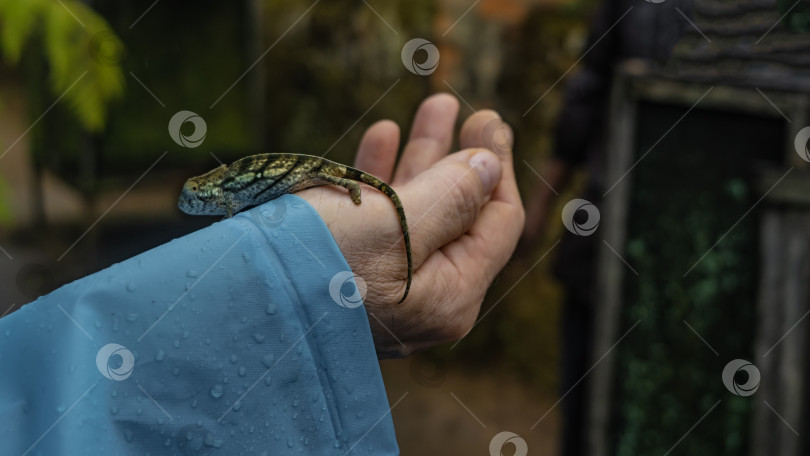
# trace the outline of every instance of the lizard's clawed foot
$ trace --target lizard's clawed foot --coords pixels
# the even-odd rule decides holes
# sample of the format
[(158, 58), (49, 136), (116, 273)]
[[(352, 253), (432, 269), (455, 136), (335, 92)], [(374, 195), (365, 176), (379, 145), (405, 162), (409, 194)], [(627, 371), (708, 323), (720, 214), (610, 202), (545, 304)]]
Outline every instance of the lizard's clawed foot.
[(361, 205), (361, 189), (359, 184), (353, 181), (346, 179), (342, 179), (343, 182), (340, 184), (349, 190), (351, 199), (355, 205)]

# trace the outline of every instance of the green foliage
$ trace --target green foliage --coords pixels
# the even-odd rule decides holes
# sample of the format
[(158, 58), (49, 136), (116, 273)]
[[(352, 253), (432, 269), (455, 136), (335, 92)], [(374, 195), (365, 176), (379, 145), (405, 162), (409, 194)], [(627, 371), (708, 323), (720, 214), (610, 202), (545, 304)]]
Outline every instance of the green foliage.
[(81, 2), (74, 0), (65, 0), (58, 2), (47, 0), (0, 0), (0, 49), (7, 64), (17, 65), (25, 52), (39, 45), (49, 65), (51, 90), (57, 97), (63, 96), (82, 126), (89, 131), (99, 131), (104, 127), (109, 102), (119, 97), (123, 93), (124, 79), (118, 61), (123, 52), (123, 44), (112, 32), (106, 21)]
[[(632, 172), (633, 186), (628, 217), (628, 238), (625, 258), (640, 274), (625, 274), (623, 332), (640, 319), (640, 323), (618, 347), (619, 357), (614, 442), (616, 455), (664, 454), (720, 400), (709, 415), (679, 443), (676, 454), (711, 455), (737, 455), (746, 453), (752, 398), (736, 397), (727, 391), (720, 380), (724, 365), (735, 358), (752, 359), (754, 325), (758, 279), (755, 259), (758, 254), (758, 220), (755, 213), (743, 218), (759, 196), (747, 178), (751, 163), (779, 159), (781, 122), (728, 113), (720, 117), (711, 112), (695, 110), (678, 125), (678, 133), (661, 142)], [(643, 106), (639, 111), (639, 151), (647, 150), (686, 108)], [(705, 338), (711, 348), (702, 342), (695, 332)]]
[(804, 33), (810, 31), (810, 5), (803, 2), (796, 6), (796, 0), (777, 0), (777, 7), (780, 15), (786, 14), (783, 20), (791, 31)]
[[(265, 115), (259, 99), (263, 90), (271, 97), (286, 90), (286, 86), (270, 87), (261, 81), (262, 67), (277, 52), (290, 44), (286, 37), (263, 58), (258, 58), (279, 35), (273, 35), (270, 41), (259, 43), (246, 21), (250, 11), (244, 2), (223, 2), (215, 0), (198, 0), (191, 9), (186, 3), (154, 8), (130, 30), (133, 20), (146, 8), (138, 0), (122, 0), (115, 2), (95, 2), (94, 7), (111, 25), (113, 29), (125, 33), (127, 54), (123, 64), (127, 71), (128, 88), (120, 101), (111, 106), (107, 128), (97, 137), (98, 169), (105, 179), (131, 175), (133, 169), (146, 169), (164, 149), (170, 152), (158, 165), (161, 169), (180, 168), (185, 173), (201, 172), (218, 165), (213, 155), (225, 162), (264, 151), (259, 145), (260, 133), (266, 129), (275, 134), (275, 126), (262, 123)], [(180, 110), (191, 110), (203, 117), (207, 124), (207, 137), (198, 148), (179, 147), (166, 132), (169, 119)], [(60, 130), (60, 138), (42, 146), (41, 151), (51, 151), (56, 143), (60, 149), (60, 171), (67, 180), (71, 178), (70, 166), (76, 166), (86, 153), (80, 149), (68, 150), (66, 143), (73, 133), (62, 125), (49, 125)], [(275, 32), (280, 34), (295, 20), (295, 16)], [(286, 74), (287, 69), (281, 67), (273, 71)], [(297, 25), (289, 34), (294, 35)]]

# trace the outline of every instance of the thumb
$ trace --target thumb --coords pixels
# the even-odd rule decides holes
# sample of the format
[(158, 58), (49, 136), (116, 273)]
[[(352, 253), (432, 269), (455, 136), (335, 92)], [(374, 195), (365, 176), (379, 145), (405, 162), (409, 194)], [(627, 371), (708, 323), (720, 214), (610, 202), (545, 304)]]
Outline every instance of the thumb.
[(488, 199), (501, 179), (502, 165), (497, 156), (488, 150), (479, 148), (465, 150), (449, 155), (415, 177), (403, 187), (400, 194), (407, 212), (415, 262), (417, 266), (436, 250), (460, 237), (472, 227), (483, 205)]

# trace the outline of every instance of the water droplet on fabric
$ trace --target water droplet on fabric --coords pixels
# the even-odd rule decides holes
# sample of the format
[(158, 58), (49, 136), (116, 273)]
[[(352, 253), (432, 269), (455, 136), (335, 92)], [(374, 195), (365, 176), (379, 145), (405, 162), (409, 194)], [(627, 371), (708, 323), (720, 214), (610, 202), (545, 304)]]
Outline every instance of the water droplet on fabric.
[(217, 384), (212, 387), (210, 391), (211, 396), (215, 398), (220, 398), (224, 395), (224, 390), (221, 384)]

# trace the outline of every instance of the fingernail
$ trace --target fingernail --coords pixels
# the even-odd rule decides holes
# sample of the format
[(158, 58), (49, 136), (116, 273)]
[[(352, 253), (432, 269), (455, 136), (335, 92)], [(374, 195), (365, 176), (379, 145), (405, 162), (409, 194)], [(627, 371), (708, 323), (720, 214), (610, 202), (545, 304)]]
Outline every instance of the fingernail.
[(490, 153), (480, 152), (471, 157), (468, 164), (476, 170), (483, 184), (485, 194), (490, 194), (494, 189), (497, 183), (500, 163), (498, 161), (497, 157)]

